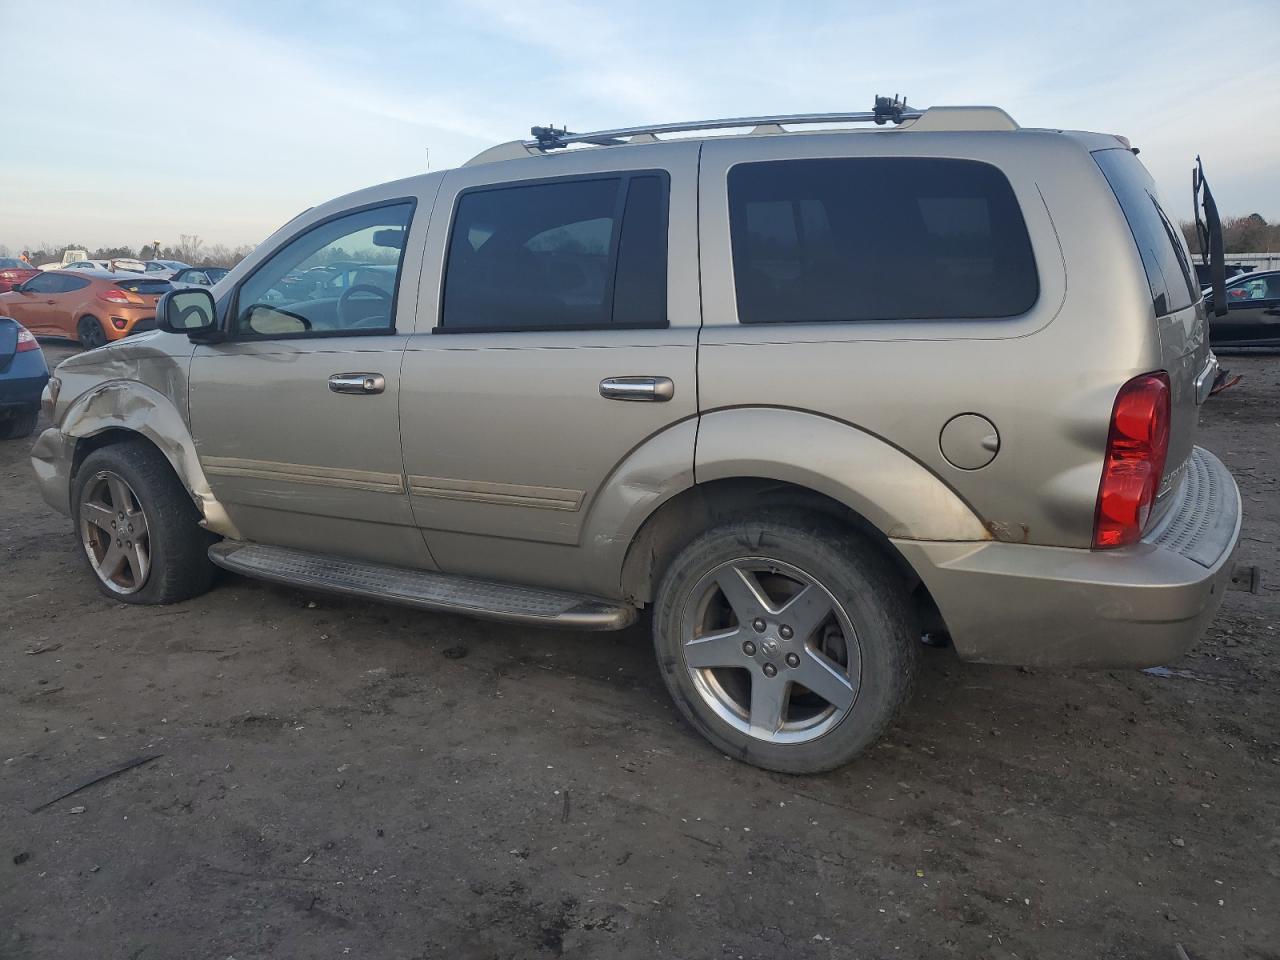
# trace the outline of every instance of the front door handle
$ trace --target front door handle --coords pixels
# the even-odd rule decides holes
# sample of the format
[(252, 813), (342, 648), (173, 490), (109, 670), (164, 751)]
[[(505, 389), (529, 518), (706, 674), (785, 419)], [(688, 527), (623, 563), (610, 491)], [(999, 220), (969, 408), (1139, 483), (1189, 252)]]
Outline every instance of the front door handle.
[(607, 378), (600, 383), (600, 393), (603, 398), (615, 400), (665, 402), (671, 400), (674, 395), (674, 385), (672, 379), (665, 377), (637, 376)]
[(335, 374), (329, 377), (328, 384), (330, 391), (336, 393), (370, 395), (383, 393), (386, 385), (384, 376), (377, 373), (367, 373), (355, 372)]

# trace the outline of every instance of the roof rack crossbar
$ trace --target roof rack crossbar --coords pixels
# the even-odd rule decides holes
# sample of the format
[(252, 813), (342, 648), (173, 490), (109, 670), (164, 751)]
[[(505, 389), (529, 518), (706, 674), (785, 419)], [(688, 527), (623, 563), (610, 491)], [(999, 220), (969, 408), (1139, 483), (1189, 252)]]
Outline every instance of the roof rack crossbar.
[(633, 136), (734, 128), (752, 128), (767, 125), (802, 124), (860, 123), (884, 124), (887, 118), (896, 123), (920, 118), (925, 110), (898, 103), (888, 111), (882, 105), (879, 110), (838, 113), (790, 114), (666, 123), (583, 133), (576, 133), (552, 127), (533, 127), (530, 132), (535, 139), (524, 141), (524, 146), (546, 150), (564, 147), (574, 143), (602, 145), (616, 145)]

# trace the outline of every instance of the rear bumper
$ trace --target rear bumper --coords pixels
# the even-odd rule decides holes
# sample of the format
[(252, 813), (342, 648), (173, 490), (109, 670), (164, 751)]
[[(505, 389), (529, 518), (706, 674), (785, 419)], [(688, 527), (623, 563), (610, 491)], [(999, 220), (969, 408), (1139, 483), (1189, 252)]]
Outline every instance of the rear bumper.
[(0, 377), (0, 409), (22, 409), (39, 408), (43, 388), (48, 379), (48, 373), (36, 377), (13, 379)]
[(1149, 666), (1175, 660), (1199, 638), (1217, 611), (1230, 574), (1230, 560), (1239, 536), (1242, 503), (1235, 482), (1223, 464), (1206, 450), (1195, 448), (1181, 487), (1178, 502), (1143, 540), (1130, 547), (1101, 551), (992, 542), (976, 543), (893, 541), (927, 585), (943, 616), (960, 657), (969, 661), (1020, 665)]

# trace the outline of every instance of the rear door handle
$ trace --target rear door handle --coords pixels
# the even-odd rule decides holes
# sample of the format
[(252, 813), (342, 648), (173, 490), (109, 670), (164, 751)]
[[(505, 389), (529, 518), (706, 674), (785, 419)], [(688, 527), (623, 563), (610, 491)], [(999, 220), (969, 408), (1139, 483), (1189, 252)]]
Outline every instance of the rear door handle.
[(328, 384), (330, 391), (336, 393), (370, 395), (383, 393), (386, 385), (384, 376), (377, 373), (369, 373), (355, 372), (335, 374), (329, 377)]
[(663, 402), (671, 400), (674, 395), (674, 385), (672, 379), (665, 377), (639, 376), (607, 378), (600, 383), (600, 393), (602, 397), (613, 400)]

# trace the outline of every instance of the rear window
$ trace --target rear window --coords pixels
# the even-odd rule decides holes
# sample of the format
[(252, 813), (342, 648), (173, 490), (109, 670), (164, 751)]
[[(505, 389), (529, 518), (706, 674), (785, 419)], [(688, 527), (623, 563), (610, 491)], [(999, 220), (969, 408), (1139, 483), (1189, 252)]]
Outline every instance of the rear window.
[(143, 295), (162, 295), (171, 289), (171, 285), (168, 281), (151, 279), (139, 279), (133, 280), (120, 281), (116, 285), (127, 291)]
[(1183, 237), (1161, 206), (1151, 176), (1129, 149), (1118, 148), (1093, 153), (1094, 158), (1110, 185), (1123, 211), (1140, 254), (1148, 282), (1155, 312), (1160, 316), (1188, 307), (1199, 299), (1199, 289)]
[(992, 165), (968, 160), (921, 158), (842, 158), (761, 162), (735, 165), (728, 174), (731, 236), (739, 321), (746, 323), (999, 318), (1021, 315), (1034, 305), (1039, 293), (1037, 269), (1022, 213), (1006, 177)]
[(469, 190), (460, 196), (453, 224), (444, 284), (442, 330), (449, 332), (666, 326), (667, 177), (658, 171), (594, 178), (570, 179)]

